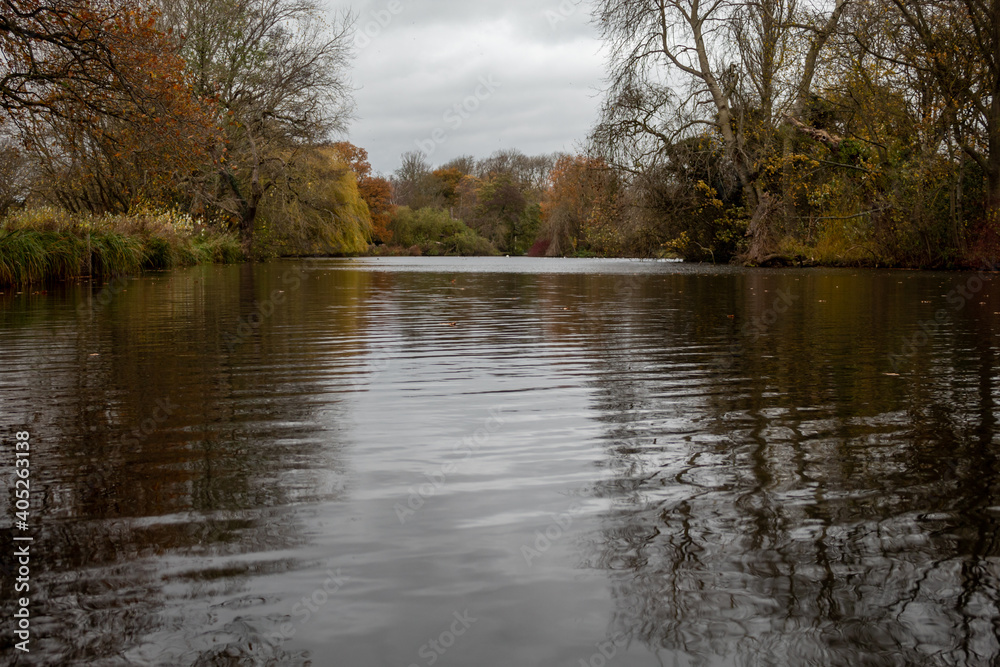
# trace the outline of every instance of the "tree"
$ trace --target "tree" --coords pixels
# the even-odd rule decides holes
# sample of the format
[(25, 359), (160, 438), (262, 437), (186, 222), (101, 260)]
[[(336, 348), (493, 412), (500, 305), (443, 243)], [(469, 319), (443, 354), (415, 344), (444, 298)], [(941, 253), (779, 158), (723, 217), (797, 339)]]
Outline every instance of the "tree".
[(433, 171), (432, 175), (436, 180), (445, 206), (451, 208), (456, 204), (458, 197), (458, 185), (465, 176), (462, 171), (454, 167), (440, 168)]
[(133, 10), (117, 12), (101, 24), (101, 44), (95, 47), (110, 64), (128, 74), (125, 82), (106, 72), (103, 79), (68, 77), (60, 80), (56, 90), (36, 98), (39, 105), (13, 111), (12, 118), (29, 150), (39, 157), (37, 162), (45, 193), (69, 209), (99, 212), (124, 212), (142, 202), (172, 205), (187, 199), (187, 186), (193, 174), (212, 163), (211, 151), (219, 139), (212, 109), (192, 93), (183, 61), (176, 53), (172, 41), (156, 27), (156, 13)]
[(401, 166), (394, 172), (392, 182), (396, 204), (416, 209), (440, 205), (440, 194), (439, 185), (433, 177), (431, 167), (422, 153), (418, 151), (412, 151), (403, 153)]
[(283, 196), (293, 196), (286, 169), (296, 152), (327, 140), (333, 132), (343, 130), (353, 108), (346, 71), (350, 58), (354, 15), (345, 12), (328, 24), (320, 5), (312, 0), (160, 0), (164, 25), (173, 31), (194, 78), (196, 92), (216, 99), (225, 122), (226, 146), (219, 158), (219, 167), (206, 182), (205, 193), (213, 204), (235, 215), (245, 244), (251, 244), (261, 199), (272, 189), (279, 189)]
[(982, 170), (986, 179), (985, 203), (993, 226), (1000, 224), (1000, 4), (994, 0), (887, 0), (889, 5), (902, 19), (899, 35), (901, 57), (910, 65), (931, 78), (946, 105), (956, 139), (963, 150)]
[(516, 149), (503, 149), (495, 152), (490, 156), (479, 161), (476, 165), (476, 174), (481, 178), (503, 175), (515, 182), (520, 190), (537, 200), (547, 185), (549, 174), (555, 162), (554, 157), (549, 155), (528, 156)]
[(534, 240), (534, 233), (538, 229), (532, 229), (532, 220), (529, 216), (529, 203), (518, 186), (509, 175), (502, 174), (488, 179), (481, 183), (477, 196), (479, 202), (477, 219), (474, 228), (495, 244), (499, 249), (511, 253), (523, 254)]
[(23, 152), (14, 140), (9, 137), (0, 135), (0, 216), (5, 215), (10, 209), (23, 203), (27, 196), (30, 176), (26, 158)]
[(553, 256), (572, 254), (584, 250), (591, 250), (587, 232), (607, 222), (613, 226), (616, 221), (603, 219), (616, 206), (619, 193), (617, 176), (602, 159), (584, 156), (561, 156), (550, 174), (551, 185), (542, 204), (543, 237), (550, 240), (546, 254)]
[(266, 235), (269, 247), (277, 247), (285, 255), (322, 254), (355, 254), (367, 250), (373, 231), (370, 212), (360, 193), (356, 176), (337, 148), (329, 145), (295, 150), (293, 154), (279, 156), (285, 161), (289, 184), (284, 188), (270, 188), (261, 201), (261, 231)]
[(476, 160), (474, 156), (470, 155), (465, 155), (454, 158), (440, 167), (443, 169), (456, 169), (464, 175), (473, 175), (476, 169)]
[(122, 23), (132, 23), (136, 9), (129, 3), (118, 0), (95, 1), (91, 0), (0, 0), (0, 49), (5, 65), (0, 82), (0, 107), (9, 113), (24, 112), (49, 113), (71, 100), (74, 106), (84, 106), (95, 112), (106, 113), (108, 104), (116, 104), (131, 94), (130, 77), (135, 73), (117, 59), (114, 47), (120, 40)]
[(372, 235), (375, 240), (384, 243), (391, 241), (393, 236), (390, 225), (395, 208), (391, 183), (384, 177), (372, 175), (372, 168), (366, 150), (345, 141), (335, 143), (334, 146), (356, 175), (359, 193), (367, 205), (371, 216), (372, 224)]
[[(684, 137), (693, 136), (706, 126), (720, 137), (725, 160), (732, 165), (751, 216), (751, 259), (766, 254), (768, 219), (775, 207), (761, 180), (763, 146), (774, 133), (778, 109), (784, 107), (794, 115), (798, 101), (810, 90), (815, 72), (815, 60), (839, 22), (847, 0), (840, 0), (820, 28), (805, 20), (791, 0), (749, 0), (733, 3), (717, 0), (600, 0), (595, 15), (610, 50), (611, 84), (601, 124), (593, 137), (624, 167), (638, 172), (661, 163), (665, 150)], [(782, 85), (777, 72), (791, 67), (792, 30), (809, 33), (807, 52), (794, 54), (800, 65), (791, 85)], [(730, 44), (736, 44), (741, 67), (729, 57)]]

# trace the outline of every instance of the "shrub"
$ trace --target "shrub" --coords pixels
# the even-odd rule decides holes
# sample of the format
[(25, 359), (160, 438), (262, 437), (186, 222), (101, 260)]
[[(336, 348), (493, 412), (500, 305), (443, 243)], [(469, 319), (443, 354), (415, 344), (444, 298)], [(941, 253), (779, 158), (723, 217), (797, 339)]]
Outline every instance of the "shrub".
[(414, 210), (404, 206), (397, 209), (390, 223), (394, 241), (404, 247), (416, 248), (424, 255), (459, 255), (466, 256), (499, 254), (493, 244), (472, 230), (460, 220), (453, 219), (447, 211), (434, 208), (423, 208)]

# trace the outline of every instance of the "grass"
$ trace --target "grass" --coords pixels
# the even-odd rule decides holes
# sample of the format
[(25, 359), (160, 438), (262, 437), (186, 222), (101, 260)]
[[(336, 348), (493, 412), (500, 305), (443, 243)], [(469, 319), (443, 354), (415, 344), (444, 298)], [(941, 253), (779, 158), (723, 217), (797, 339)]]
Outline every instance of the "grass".
[(232, 235), (205, 229), (197, 230), (193, 219), (185, 215), (169, 212), (141, 212), (129, 215), (97, 217), (71, 214), (60, 209), (34, 208), (15, 212), (0, 220), (0, 286), (64, 280), (83, 276), (108, 277), (210, 262), (226, 263), (244, 259), (238, 239)]

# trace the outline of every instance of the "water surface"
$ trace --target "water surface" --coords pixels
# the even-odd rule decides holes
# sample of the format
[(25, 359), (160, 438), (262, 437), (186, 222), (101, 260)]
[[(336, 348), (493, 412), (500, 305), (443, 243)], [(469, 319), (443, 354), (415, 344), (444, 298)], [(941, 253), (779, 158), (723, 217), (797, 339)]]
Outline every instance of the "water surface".
[[(290, 262), (181, 270), (105, 285), (87, 284), (0, 294), (0, 419), (3, 535), (12, 535), (14, 431), (27, 427), (32, 435), (32, 652), (16, 652), (8, 625), (0, 638), (0, 661), (16, 664), (103, 665), (569, 666), (724, 665), (991, 665), (1000, 660), (1000, 486), (996, 413), (1000, 331), (998, 279), (967, 274), (832, 270), (755, 270), (616, 260), (403, 258)], [(3, 548), (3, 617), (10, 620), (13, 559)]]

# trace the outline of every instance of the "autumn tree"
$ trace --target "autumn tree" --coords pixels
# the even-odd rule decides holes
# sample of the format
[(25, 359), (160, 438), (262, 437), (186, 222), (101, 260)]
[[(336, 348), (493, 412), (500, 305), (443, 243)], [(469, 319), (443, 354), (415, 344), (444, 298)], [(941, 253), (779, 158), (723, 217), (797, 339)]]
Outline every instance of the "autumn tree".
[(954, 137), (965, 153), (981, 168), (986, 180), (985, 201), (993, 225), (1000, 224), (1000, 3), (991, 0), (887, 0), (888, 7), (898, 15), (897, 45), (900, 59), (931, 79), (947, 110)]
[(172, 30), (193, 77), (196, 93), (215, 99), (224, 121), (226, 145), (218, 160), (219, 167), (206, 178), (204, 192), (216, 206), (235, 215), (245, 245), (251, 244), (261, 201), (274, 188), (283, 197), (295, 197), (295, 180), (288, 168), (296, 154), (328, 139), (334, 132), (343, 130), (353, 108), (347, 75), (354, 16), (345, 12), (330, 22), (319, 4), (312, 0), (160, 0), (164, 26)]
[(366, 150), (345, 141), (335, 143), (334, 146), (356, 175), (359, 193), (367, 205), (371, 216), (373, 238), (383, 244), (392, 240), (392, 232), (389, 227), (394, 211), (392, 184), (384, 177), (373, 175)]
[(35, 113), (50, 113), (71, 101), (73, 106), (84, 106), (95, 112), (115, 111), (107, 107), (132, 94), (130, 79), (134, 72), (118, 59), (115, 46), (121, 41), (121, 22), (129, 22), (135, 10), (132, 4), (118, 0), (0, 0), (0, 51), (5, 65), (0, 78), (0, 107), (9, 113), (28, 111)]
[(366, 251), (373, 233), (371, 215), (360, 190), (356, 175), (337, 147), (327, 145), (299, 149), (282, 156), (293, 194), (288, 194), (279, 188), (269, 189), (260, 202), (261, 220), (259, 232), (270, 250), (284, 255), (355, 254)]
[(612, 226), (617, 222), (610, 213), (616, 205), (619, 192), (617, 176), (602, 159), (585, 156), (567, 156), (559, 157), (550, 175), (550, 186), (541, 205), (543, 225), (542, 236), (550, 241), (546, 254), (553, 256), (567, 255), (591, 249), (587, 231), (600, 227), (605, 223)]
[(458, 186), (465, 175), (460, 169), (453, 167), (435, 169), (431, 174), (436, 181), (437, 186), (443, 200), (443, 204), (450, 209), (457, 203), (458, 195)]
[[(828, 17), (810, 17), (790, 0), (749, 0), (737, 3), (695, 0), (600, 0), (595, 17), (610, 51), (611, 83), (602, 122), (593, 136), (615, 163), (637, 171), (661, 163), (666, 150), (676, 142), (708, 128), (719, 136), (726, 160), (738, 180), (750, 217), (750, 259), (761, 259), (768, 251), (768, 228), (775, 205), (761, 177), (763, 145), (788, 118), (795, 118), (800, 102), (809, 94), (816, 71), (816, 59), (836, 28), (848, 0), (839, 0)], [(793, 51), (792, 44), (805, 45)]]
[(38, 157), (36, 164), (43, 181), (38, 190), (71, 210), (123, 212), (142, 202), (163, 205), (183, 204), (188, 197), (191, 177), (213, 161), (211, 153), (219, 138), (212, 108), (194, 95), (182, 59), (177, 55), (172, 41), (156, 27), (156, 13), (131, 8), (106, 15), (102, 24), (98, 49), (108, 63), (128, 74), (122, 79), (108, 69), (95, 81), (96, 71), (88, 77), (66, 77), (47, 94), (37, 96), (38, 106), (12, 111), (12, 122), (19, 129), (23, 143)]
[(501, 149), (486, 158), (479, 160), (476, 164), (474, 173), (480, 178), (503, 176), (511, 180), (529, 199), (537, 201), (547, 185), (550, 172), (554, 165), (555, 159), (552, 155), (529, 156), (516, 149)]

